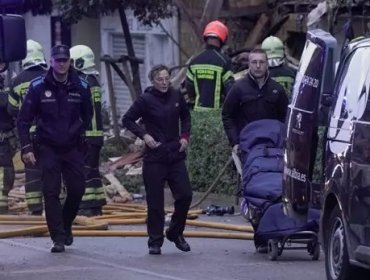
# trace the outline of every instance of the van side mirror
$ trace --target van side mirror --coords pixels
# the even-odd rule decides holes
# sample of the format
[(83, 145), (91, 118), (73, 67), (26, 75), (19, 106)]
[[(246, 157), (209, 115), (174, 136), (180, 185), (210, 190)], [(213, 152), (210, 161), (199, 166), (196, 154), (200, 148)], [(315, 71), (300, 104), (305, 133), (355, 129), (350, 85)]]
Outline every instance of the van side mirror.
[(19, 15), (0, 15), (0, 62), (8, 62), (17, 61), (21, 60), (25, 58), (27, 53), (26, 42), (26, 33), (25, 22), (23, 17)]

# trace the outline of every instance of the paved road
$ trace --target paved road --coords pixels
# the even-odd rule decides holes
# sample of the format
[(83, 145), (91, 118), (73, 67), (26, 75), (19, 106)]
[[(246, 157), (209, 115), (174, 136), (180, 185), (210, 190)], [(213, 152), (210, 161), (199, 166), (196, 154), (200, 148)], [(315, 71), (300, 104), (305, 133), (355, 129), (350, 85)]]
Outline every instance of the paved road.
[[(234, 279), (263, 280), (271, 279), (300, 280), (325, 280), (323, 257), (320, 261), (312, 261), (306, 251), (287, 251), (275, 262), (269, 261), (266, 255), (256, 254), (252, 241), (190, 238), (188, 240), (192, 248), (192, 252), (186, 253), (178, 251), (173, 244), (167, 241), (162, 248), (162, 256), (152, 256), (147, 254), (146, 238), (77, 237), (73, 246), (67, 249), (65, 254), (49, 254), (50, 243), (49, 238), (17, 238), (0, 240), (0, 280), (60, 280), (64, 279), (75, 280), (101, 280), (105, 279), (114, 280), (154, 280), (158, 279), (185, 280), (209, 279), (216, 280)], [(206, 217), (202, 219), (235, 223), (244, 223), (243, 219), (239, 217)], [(194, 229), (188, 226), (189, 231)]]

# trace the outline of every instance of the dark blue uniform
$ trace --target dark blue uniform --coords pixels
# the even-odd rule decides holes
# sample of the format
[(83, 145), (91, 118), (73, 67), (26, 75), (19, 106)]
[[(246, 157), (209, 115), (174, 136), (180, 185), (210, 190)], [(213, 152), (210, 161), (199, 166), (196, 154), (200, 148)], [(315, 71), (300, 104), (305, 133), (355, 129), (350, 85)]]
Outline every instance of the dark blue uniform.
[[(186, 156), (185, 152), (179, 152), (180, 146), (179, 141), (181, 137), (188, 139), (190, 134), (191, 122), (190, 113), (186, 103), (180, 91), (171, 88), (165, 93), (160, 92), (150, 86), (134, 103), (123, 117), (122, 122), (124, 127), (126, 127), (137, 136), (141, 138), (147, 133), (152, 136), (154, 140), (161, 143), (157, 148), (153, 149), (146, 147), (144, 155), (143, 174), (148, 210), (147, 228), (149, 237), (148, 246), (156, 246), (161, 247), (164, 240), (163, 232), (165, 215), (164, 208), (164, 188), (165, 182), (167, 182), (175, 199), (175, 210), (168, 231), (167, 236), (174, 238), (182, 235), (184, 230), (187, 214), (192, 198), (192, 191), (187, 171), (184, 160)], [(145, 125), (145, 129), (139, 126), (135, 121), (141, 117)]]
[[(91, 120), (92, 114), (92, 108), (90, 88), (86, 82), (79, 78), (76, 72), (70, 70), (66, 83), (59, 83), (53, 77), (51, 68), (45, 76), (32, 81), (18, 116), (17, 125), (23, 154), (34, 151), (42, 172), (43, 190), (45, 205), (46, 218), (50, 234), (53, 241), (63, 243), (70, 232), (73, 221), (76, 215), (85, 189), (84, 166), (84, 160), (82, 150), (82, 138)], [(67, 187), (67, 197), (63, 208), (59, 199), (62, 175)], [(35, 120), (36, 126), (37, 148), (33, 151), (30, 136), (30, 128)]]

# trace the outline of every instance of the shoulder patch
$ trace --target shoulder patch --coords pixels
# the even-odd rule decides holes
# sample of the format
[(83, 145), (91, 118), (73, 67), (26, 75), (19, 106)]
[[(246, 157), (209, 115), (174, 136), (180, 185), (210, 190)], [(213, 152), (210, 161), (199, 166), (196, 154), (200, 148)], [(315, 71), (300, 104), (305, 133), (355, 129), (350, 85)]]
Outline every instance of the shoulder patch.
[(85, 89), (89, 88), (88, 87), (88, 82), (83, 79), (80, 77), (79, 76), (80, 81), (80, 85)]
[(35, 87), (43, 83), (44, 82), (44, 78), (45, 77), (42, 76), (38, 77), (32, 80), (30, 84), (30, 86)]

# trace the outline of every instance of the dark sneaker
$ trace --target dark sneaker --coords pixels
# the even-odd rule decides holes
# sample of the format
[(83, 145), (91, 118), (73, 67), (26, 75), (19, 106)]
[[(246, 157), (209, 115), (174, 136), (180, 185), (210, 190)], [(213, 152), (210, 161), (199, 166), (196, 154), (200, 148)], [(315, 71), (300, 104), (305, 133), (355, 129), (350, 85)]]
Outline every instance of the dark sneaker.
[(54, 253), (60, 253), (65, 251), (65, 248), (63, 243), (57, 242), (53, 242), (53, 246), (51, 248), (51, 252)]
[(191, 251), (190, 245), (187, 243), (183, 236), (184, 235), (181, 235), (177, 237), (173, 237), (168, 234), (168, 230), (166, 230), (166, 237), (169, 241), (174, 242), (176, 247), (180, 250), (186, 252)]
[(71, 231), (70, 231), (68, 232), (67, 233), (65, 239), (64, 245), (67, 246), (71, 246), (73, 243), (74, 239)]
[(149, 246), (149, 254), (152, 255), (160, 255), (161, 253), (161, 248), (158, 246)]

